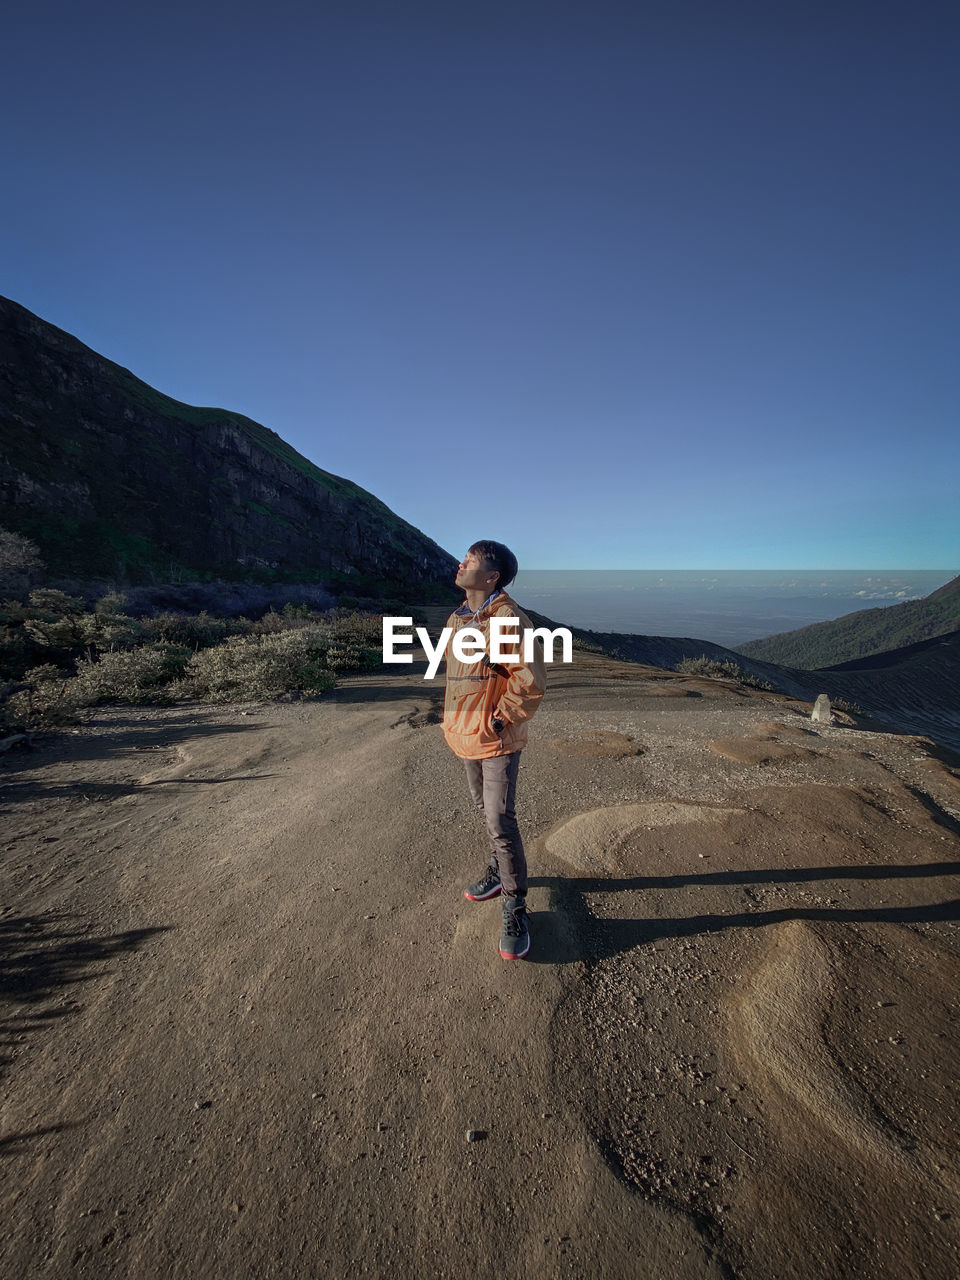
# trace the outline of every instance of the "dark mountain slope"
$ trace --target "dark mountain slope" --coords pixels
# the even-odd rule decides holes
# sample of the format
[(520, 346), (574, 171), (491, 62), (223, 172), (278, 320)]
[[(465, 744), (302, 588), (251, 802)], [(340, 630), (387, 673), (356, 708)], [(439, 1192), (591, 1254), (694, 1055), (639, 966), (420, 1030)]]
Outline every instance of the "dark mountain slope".
[(960, 631), (955, 631), (896, 649), (833, 665), (822, 670), (834, 672), (876, 671), (901, 667), (909, 660), (919, 655), (952, 645)]
[(826, 688), (834, 684), (842, 696), (893, 723), (930, 736), (934, 740), (960, 751), (960, 629), (930, 640), (816, 673)]
[(223, 410), (189, 406), (169, 398), (16, 303), (0, 297), (0, 524), (35, 540), (51, 573), (81, 578), (113, 578), (125, 583), (213, 578), (368, 584), (387, 578), (409, 588), (450, 581), (455, 562), (446, 552), (365, 490), (312, 464), (272, 431), (243, 416)]
[(748, 642), (737, 647), (737, 652), (751, 658), (809, 670), (828, 667), (896, 649), (954, 631), (960, 626), (960, 576), (924, 598), (887, 607), (858, 611), (833, 620)]

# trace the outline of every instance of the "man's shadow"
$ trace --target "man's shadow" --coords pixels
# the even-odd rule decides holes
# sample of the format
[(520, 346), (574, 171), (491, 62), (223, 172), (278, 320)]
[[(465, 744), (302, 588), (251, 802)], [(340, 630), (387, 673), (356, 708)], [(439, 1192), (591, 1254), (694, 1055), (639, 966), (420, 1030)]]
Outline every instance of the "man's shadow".
[(719, 932), (725, 928), (760, 927), (796, 919), (817, 920), (841, 923), (887, 923), (910, 924), (960, 920), (960, 897), (918, 906), (836, 907), (785, 906), (777, 909), (681, 916), (654, 916), (629, 919), (605, 919), (594, 915), (587, 905), (587, 895), (668, 890), (690, 886), (743, 885), (748, 894), (752, 886), (840, 880), (889, 880), (960, 875), (960, 862), (950, 861), (907, 865), (871, 865), (719, 872), (676, 876), (610, 877), (532, 877), (528, 887), (548, 889), (549, 910), (530, 912), (531, 933), (535, 941), (526, 960), (544, 964), (592, 963), (658, 940)]

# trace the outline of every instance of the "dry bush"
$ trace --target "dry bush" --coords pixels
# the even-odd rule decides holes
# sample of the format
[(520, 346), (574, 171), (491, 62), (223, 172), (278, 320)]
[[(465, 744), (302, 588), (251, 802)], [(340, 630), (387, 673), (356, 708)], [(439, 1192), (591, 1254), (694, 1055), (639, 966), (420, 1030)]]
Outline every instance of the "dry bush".
[[(12, 680), (0, 702), (0, 722), (7, 727), (36, 728), (74, 722), (80, 709), (102, 703), (160, 703), (188, 697), (217, 703), (273, 698), (288, 694), (315, 696), (336, 686), (336, 672), (372, 670), (381, 664), (382, 617), (338, 608), (319, 615), (303, 604), (287, 604), (281, 613), (270, 612), (257, 624), (245, 618), (226, 619), (203, 612), (190, 616), (170, 611), (139, 619), (126, 615), (127, 598), (114, 592), (103, 596), (89, 612), (81, 600), (56, 590), (33, 591), (28, 605), (4, 604), (0, 619), (0, 655), (10, 657), (3, 670)], [(48, 662), (25, 671), (30, 661), (49, 654), (70, 671)]]
[(714, 679), (732, 679), (745, 686), (762, 691), (772, 691), (773, 685), (742, 670), (737, 664), (730, 660), (716, 660), (703, 655), (698, 658), (683, 658), (674, 668), (678, 673)]
[(43, 588), (29, 592), (29, 606), (24, 624), (24, 630), (31, 641), (38, 646), (68, 652), (82, 647), (83, 639), (81, 621), (85, 608), (83, 600), (59, 590)]
[(230, 636), (246, 634), (251, 630), (251, 624), (247, 618), (228, 619), (210, 614), (205, 610), (193, 615), (167, 611), (140, 620), (143, 634), (155, 642), (163, 642), (198, 650), (219, 644)]
[(6, 731), (22, 732), (43, 728), (53, 728), (77, 723), (79, 706), (75, 694), (75, 681), (52, 664), (44, 664), (27, 671), (19, 684), (7, 687), (16, 690), (0, 701), (0, 726)]
[(330, 638), (319, 627), (306, 627), (272, 635), (232, 637), (220, 645), (199, 651), (192, 656), (176, 689), (178, 695), (213, 702), (225, 702), (274, 698), (286, 693), (298, 692), (303, 695), (317, 695), (334, 687), (337, 680), (326, 664)]
[(88, 706), (103, 702), (115, 702), (139, 704), (171, 701), (169, 686), (182, 675), (192, 655), (188, 648), (166, 644), (150, 644), (127, 650), (119, 650), (103, 653), (98, 660), (82, 659), (78, 662), (75, 684), (75, 696), (79, 705)]

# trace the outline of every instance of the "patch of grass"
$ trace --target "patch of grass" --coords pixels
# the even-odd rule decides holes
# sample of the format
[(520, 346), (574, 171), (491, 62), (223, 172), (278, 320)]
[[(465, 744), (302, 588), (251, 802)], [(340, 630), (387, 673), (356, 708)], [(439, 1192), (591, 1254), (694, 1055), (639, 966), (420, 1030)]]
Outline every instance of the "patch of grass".
[(856, 702), (841, 698), (832, 699), (832, 707), (844, 713), (856, 716), (865, 716), (866, 712)]
[(773, 685), (744, 671), (735, 663), (729, 660), (715, 660), (702, 655), (698, 658), (683, 658), (674, 668), (678, 673), (712, 679), (730, 679), (742, 685), (762, 691), (773, 691)]

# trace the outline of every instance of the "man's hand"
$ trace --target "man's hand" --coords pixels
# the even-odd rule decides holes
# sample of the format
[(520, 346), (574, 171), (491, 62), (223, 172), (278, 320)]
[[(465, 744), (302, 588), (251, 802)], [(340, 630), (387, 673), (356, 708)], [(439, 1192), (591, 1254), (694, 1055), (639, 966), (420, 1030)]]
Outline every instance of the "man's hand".
[(479, 664), (481, 668), (487, 668), (504, 678), (509, 679), (510, 672), (502, 666), (491, 662), (488, 654), (485, 651), (481, 656)]

